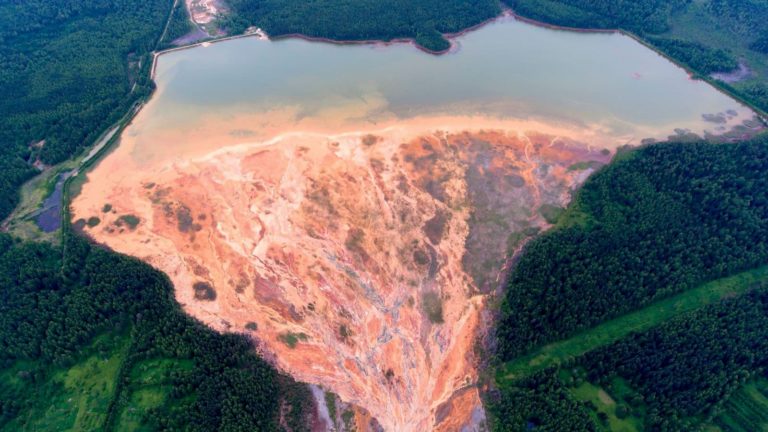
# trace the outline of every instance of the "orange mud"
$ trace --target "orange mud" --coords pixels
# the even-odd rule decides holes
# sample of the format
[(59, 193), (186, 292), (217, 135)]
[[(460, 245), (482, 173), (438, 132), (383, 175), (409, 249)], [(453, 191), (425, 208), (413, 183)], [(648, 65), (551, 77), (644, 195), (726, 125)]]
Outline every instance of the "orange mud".
[[(577, 162), (606, 163), (621, 140), (601, 138), (599, 131), (562, 129), (542, 124), (467, 117), (434, 117), (372, 125), (358, 122), (356, 130), (317, 120), (287, 129), (280, 130), (281, 114), (254, 119), (236, 118), (150, 134), (133, 124), (126, 132), (119, 147), (95, 168), (72, 206), (74, 219), (99, 216), (101, 224), (84, 230), (97, 242), (142, 259), (170, 275), (183, 310), (218, 330), (250, 334), (264, 357), (299, 380), (318, 384), (370, 413), (386, 431), (457, 430), (465, 426), (475, 428), (485, 421), (477, 387), (478, 373), (475, 349), (488, 294), (498, 286), (505, 261), (527, 239), (548, 226), (540, 207), (565, 207), (573, 191), (592, 170), (568, 169)], [(132, 228), (123, 215), (138, 216), (139, 224)], [(113, 210), (102, 212), (108, 202)]]

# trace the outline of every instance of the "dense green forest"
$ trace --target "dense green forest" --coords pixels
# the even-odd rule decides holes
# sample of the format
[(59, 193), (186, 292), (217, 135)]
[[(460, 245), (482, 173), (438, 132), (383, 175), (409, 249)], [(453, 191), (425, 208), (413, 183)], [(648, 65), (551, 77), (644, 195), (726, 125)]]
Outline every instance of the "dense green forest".
[(768, 54), (768, 28), (760, 33), (760, 36), (752, 42), (749, 46), (753, 51), (764, 54)]
[(295, 0), (230, 0), (229, 4), (234, 12), (225, 24), (234, 33), (240, 32), (250, 25), (261, 26), (271, 37), (297, 33), (309, 36), (341, 40), (391, 40), (397, 38), (414, 38), (422, 47), (435, 51), (448, 49), (449, 43), (440, 34), (460, 31), (498, 15), (500, 11), (498, 2), (491, 0), (318, 0), (311, 1)]
[[(532, 427), (536, 430), (567, 430), (572, 431), (615, 430), (626, 424), (652, 431), (672, 431), (699, 430), (703, 425), (715, 422), (735, 393), (765, 372), (768, 360), (768, 286), (764, 283), (754, 287), (751, 292), (678, 317), (648, 331), (633, 334), (620, 341), (573, 359), (560, 369), (550, 368), (503, 387), (488, 397), (494, 431), (519, 431)], [(590, 393), (603, 395), (594, 399)]]
[[(703, 144), (657, 144), (627, 154), (588, 180), (561, 221), (561, 226), (532, 242), (522, 256), (511, 277), (498, 328), (499, 355), (509, 360), (546, 341), (563, 338), (651, 301), (734, 272), (768, 262), (768, 197), (765, 192), (768, 168), (768, 137), (762, 136), (750, 142), (722, 145)], [(494, 430), (616, 430), (626, 427), (665, 431), (698, 430), (701, 425), (720, 422), (726, 401), (732, 417), (744, 410), (730, 397), (765, 371), (768, 364), (768, 280), (759, 280), (748, 286), (745, 294), (728, 296), (723, 300), (676, 317), (657, 326), (567, 360), (559, 366), (517, 377), (516, 382), (499, 381), (499, 389), (487, 395)], [(757, 403), (743, 396), (736, 401), (753, 407)], [(749, 424), (759, 424), (760, 419), (738, 419)]]
[(590, 178), (578, 194), (567, 218), (569, 222), (531, 242), (521, 257), (510, 279), (502, 307), (498, 333), (499, 357), (508, 360), (544, 343), (563, 338), (656, 300), (718, 278), (768, 263), (768, 136), (750, 142), (717, 146), (704, 143), (653, 145), (615, 162)]
[(725, 50), (711, 48), (697, 42), (692, 42), (676, 39), (672, 39), (653, 37), (648, 37), (648, 40), (655, 46), (667, 54), (698, 72), (706, 75), (717, 72), (728, 72), (738, 68), (738, 63), (731, 53)]
[[(83, 425), (76, 406), (73, 411), (60, 396), (84, 391), (83, 400), (96, 399), (103, 391), (103, 415), (85, 429), (124, 430), (127, 423), (150, 430), (277, 430), (280, 406), (286, 407), (286, 419), (294, 431), (303, 429), (309, 400), (306, 387), (280, 375), (254, 353), (251, 342), (241, 335), (219, 335), (183, 313), (173, 298), (171, 284), (165, 276), (144, 263), (91, 246), (84, 240), (67, 234), (63, 247), (55, 248), (47, 244), (14, 242), (9, 236), (0, 234), (0, 362), (4, 372), (0, 374), (0, 430), (28, 429), (62, 430)], [(107, 364), (114, 357), (114, 376), (102, 383), (103, 389), (90, 381), (98, 377), (99, 363)], [(90, 371), (76, 389), (68, 389), (67, 383), (79, 368)], [(147, 394), (152, 396), (148, 402), (140, 398)]]
[(174, 46), (173, 41), (187, 34), (195, 29), (195, 26), (192, 22), (189, 16), (186, 5), (184, 1), (178, 1), (173, 10), (166, 31), (161, 40), (158, 48), (170, 48)]
[(720, 86), (766, 112), (768, 108), (768, 59), (764, 55), (768, 50), (768, 37), (765, 23), (768, 22), (768, 2), (760, 0), (600, 0), (502, 0), (520, 16), (546, 23), (568, 27), (594, 29), (621, 29), (631, 32), (700, 75), (706, 76), (714, 72), (725, 72), (736, 69), (740, 60), (752, 71), (752, 75), (736, 83), (720, 82)]
[[(18, 201), (17, 190), (21, 183), (38, 172), (30, 164), (38, 158), (45, 164), (61, 162), (93, 142), (100, 133), (126, 113), (133, 102), (149, 94), (152, 88), (148, 72), (151, 62), (150, 51), (155, 47), (171, 8), (172, 0), (133, 1), (129, 0), (68, 0), (52, 1), (31, 0), (0, 3), (0, 91), (0, 220), (8, 215)], [(44, 141), (43, 147), (32, 145)]]
[(595, 431), (599, 430), (596, 425), (590, 417), (588, 408), (574, 399), (566, 387), (557, 377), (555, 369), (549, 369), (537, 373), (525, 378), (514, 384), (493, 392), (487, 396), (487, 408), (490, 415), (492, 430), (503, 432), (513, 432), (531, 430), (550, 432), (569, 431)]
[(516, 13), (540, 21), (567, 27), (595, 29), (615, 29), (619, 28), (641, 33), (647, 32), (657, 34), (670, 30), (669, 17), (674, 10), (685, 7), (690, 0), (541, 0), (504, 0)]

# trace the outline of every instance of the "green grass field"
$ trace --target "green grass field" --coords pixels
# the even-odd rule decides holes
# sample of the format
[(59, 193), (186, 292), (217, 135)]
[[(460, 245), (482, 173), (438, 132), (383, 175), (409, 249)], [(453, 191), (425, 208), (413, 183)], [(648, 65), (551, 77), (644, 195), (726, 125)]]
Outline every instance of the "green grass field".
[(601, 387), (585, 380), (586, 372), (582, 368), (562, 369), (558, 371), (558, 378), (568, 389), (573, 399), (587, 404), (595, 425), (601, 425), (604, 430), (615, 432), (634, 432), (643, 431), (643, 417), (645, 413), (645, 406), (632, 406), (629, 402), (636, 394), (625, 380), (619, 377), (613, 378), (607, 387)]
[(768, 378), (759, 378), (747, 383), (738, 390), (725, 402), (723, 411), (715, 420), (709, 429), (727, 432), (768, 432)]
[(602, 412), (607, 416), (608, 420), (606, 425), (611, 432), (635, 432), (643, 430), (641, 421), (634, 417), (619, 418), (616, 412), (618, 404), (615, 399), (602, 388), (588, 382), (585, 382), (570, 390), (575, 399), (587, 402), (596, 409), (597, 412)]
[(24, 414), (2, 426), (2, 430), (11, 431), (38, 431), (42, 430), (69, 431), (99, 430), (106, 420), (109, 408), (115, 396), (115, 389), (119, 370), (130, 345), (130, 338), (126, 335), (104, 335), (95, 340), (91, 347), (92, 353), (74, 365), (68, 368), (58, 368), (47, 371), (45, 384), (31, 386), (26, 381), (24, 372), (34, 369), (34, 363), (20, 362), (0, 376), (3, 393), (25, 397), (29, 404)]
[(169, 376), (172, 371), (178, 373), (192, 370), (194, 363), (190, 360), (160, 359), (151, 359), (137, 362), (130, 371), (130, 386), (125, 390), (127, 403), (120, 407), (120, 412), (114, 430), (119, 431), (148, 431), (152, 429), (146, 420), (146, 415), (149, 410), (159, 407), (163, 404), (171, 390)]
[(608, 321), (568, 339), (546, 345), (527, 355), (506, 363), (497, 370), (496, 378), (499, 385), (509, 384), (513, 381), (580, 355), (623, 338), (632, 332), (639, 332), (655, 326), (677, 315), (697, 309), (725, 298), (741, 294), (749, 290), (756, 283), (768, 278), (768, 265), (729, 277), (717, 280), (653, 304), (632, 313)]
[[(70, 367), (43, 366), (40, 362), (20, 361), (0, 373), (0, 399), (18, 401), (19, 414), (4, 424), (0, 421), (0, 431), (87, 431), (102, 430), (125, 431), (148, 431), (156, 428), (147, 421), (147, 414), (150, 410), (167, 404), (172, 387), (171, 376), (191, 372), (195, 366), (192, 360), (159, 358), (126, 363), (130, 357), (132, 341), (129, 330), (120, 333), (110, 332), (100, 335), (83, 350), (83, 357)], [(120, 388), (121, 370), (124, 366), (130, 368), (124, 372), (127, 379)], [(111, 410), (114, 418), (110, 420)]]

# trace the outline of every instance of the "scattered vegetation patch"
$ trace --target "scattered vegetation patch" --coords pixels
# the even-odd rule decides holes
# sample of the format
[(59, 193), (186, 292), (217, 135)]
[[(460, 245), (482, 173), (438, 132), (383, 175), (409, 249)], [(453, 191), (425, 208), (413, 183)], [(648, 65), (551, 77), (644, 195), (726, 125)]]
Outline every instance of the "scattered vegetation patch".
[(184, 205), (180, 205), (176, 212), (175, 212), (177, 220), (177, 227), (180, 232), (198, 231), (202, 229), (202, 226), (194, 222), (193, 215), (192, 217), (191, 211), (188, 207)]
[(444, 322), (443, 315), (443, 305), (439, 293), (434, 291), (427, 291), (422, 294), (422, 307), (428, 318), (433, 324), (441, 324)]
[(290, 348), (293, 349), (295, 348), (299, 341), (305, 342), (310, 338), (306, 334), (302, 333), (286, 332), (285, 333), (281, 333), (278, 337), (282, 342)]
[(345, 241), (345, 246), (349, 252), (355, 253), (363, 257), (367, 257), (367, 254), (363, 246), (363, 244), (365, 237), (365, 233), (362, 229), (358, 228), (351, 228), (348, 232), (347, 237)]
[(388, 382), (391, 382), (395, 375), (393, 370), (392, 368), (388, 368), (384, 373), (385, 377)]
[(111, 211), (113, 207), (110, 203), (105, 203), (103, 207), (102, 206), (102, 211), (103, 213), (107, 213)]
[(336, 400), (336, 396), (333, 392), (326, 391), (324, 395), (325, 400), (328, 410), (329, 416), (332, 422), (336, 423), (337, 409)]
[(538, 210), (540, 215), (550, 224), (556, 224), (559, 218), (563, 213), (564, 209), (561, 207), (549, 204), (544, 204)]
[(354, 418), (354, 413), (352, 410), (346, 409), (342, 414), (342, 419), (344, 426), (344, 430), (351, 431), (355, 430), (355, 425), (353, 420)]
[(91, 228), (92, 228), (98, 225), (101, 221), (98, 217), (94, 216), (91, 217), (90, 216), (86, 222), (86, 225)]
[(345, 341), (351, 336), (351, 333), (349, 329), (346, 324), (341, 324), (339, 327), (339, 335), (342, 340)]
[(82, 218), (80, 218), (75, 221), (74, 220), (73, 226), (76, 230), (81, 231), (84, 229), (87, 224), (86, 220)]
[(207, 282), (200, 281), (193, 284), (194, 296), (195, 299), (205, 301), (212, 301), (216, 299), (216, 292), (212, 285)]
[(250, 331), (257, 331), (258, 327), (257, 323), (251, 321), (251, 322), (246, 323), (245, 328)]
[(372, 146), (382, 140), (382, 138), (378, 136), (370, 134), (367, 134), (362, 137), (361, 142), (366, 146)]
[(130, 230), (134, 230), (140, 224), (140, 220), (137, 216), (130, 214), (123, 214), (115, 221), (115, 225), (119, 227), (123, 226), (123, 224), (127, 226)]
[(415, 263), (421, 266), (424, 266), (430, 263), (430, 260), (428, 255), (421, 249), (416, 249), (413, 253), (413, 258)]
[(589, 169), (595, 169), (603, 165), (599, 162), (595, 161), (582, 161), (573, 164), (568, 167), (567, 171), (581, 171)]
[(505, 176), (505, 179), (508, 185), (512, 187), (519, 188), (525, 186), (525, 180), (522, 176), (515, 174), (510, 174)]
[(426, 221), (423, 228), (425, 234), (433, 245), (439, 244), (444, 234), (444, 232), (451, 215), (450, 213), (441, 209), (438, 209), (433, 217)]

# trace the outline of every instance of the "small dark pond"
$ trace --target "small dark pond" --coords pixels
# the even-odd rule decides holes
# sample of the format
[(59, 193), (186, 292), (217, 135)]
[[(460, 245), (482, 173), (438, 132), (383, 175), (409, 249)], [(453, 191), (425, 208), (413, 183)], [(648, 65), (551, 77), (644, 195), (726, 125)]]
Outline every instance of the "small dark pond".
[(61, 215), (63, 192), (63, 187), (66, 180), (70, 175), (72, 171), (68, 171), (60, 174), (56, 183), (53, 191), (43, 202), (42, 208), (39, 210), (35, 219), (38, 226), (45, 232), (52, 232), (60, 228), (62, 220)]

